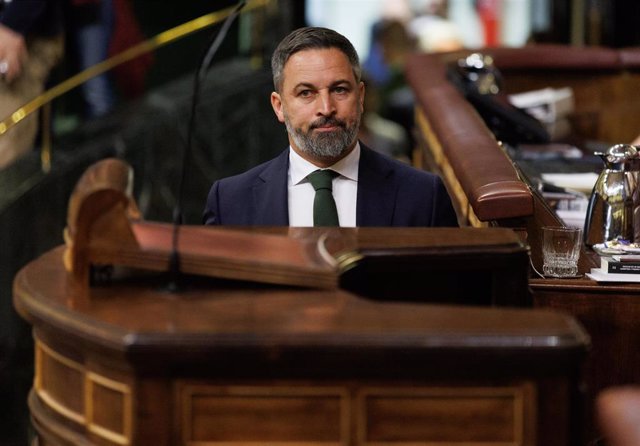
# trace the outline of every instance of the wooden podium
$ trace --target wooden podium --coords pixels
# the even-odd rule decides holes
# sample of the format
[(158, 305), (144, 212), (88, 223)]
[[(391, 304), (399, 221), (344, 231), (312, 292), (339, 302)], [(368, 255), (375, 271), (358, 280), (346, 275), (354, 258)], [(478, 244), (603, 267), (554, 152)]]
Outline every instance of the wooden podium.
[[(107, 170), (92, 169), (71, 198), (66, 243), (26, 265), (14, 280), (14, 306), (33, 327), (35, 346), (35, 383), (28, 399), (39, 445), (312, 445), (555, 445), (580, 444), (580, 368), (590, 340), (572, 318), (545, 310), (488, 307), (492, 305), (526, 306), (527, 250), (512, 231), (505, 229), (358, 228), (354, 229), (284, 228), (182, 228), (178, 243), (183, 269), (177, 290), (167, 286), (176, 278), (168, 275), (174, 227), (141, 221), (127, 195), (127, 168), (118, 162), (106, 161)], [(115, 167), (120, 174), (102, 176)], [(102, 273), (106, 265), (113, 267), (106, 277)]]
[(579, 444), (579, 431), (574, 424), (580, 417), (579, 371), (589, 340), (573, 319), (550, 311), (372, 301), (341, 289), (328, 290), (253, 284), (196, 277), (178, 294), (167, 292), (157, 274), (114, 277), (112, 283), (83, 289), (76, 286), (64, 267), (62, 246), (30, 263), (16, 276), (14, 304), (21, 315), (33, 324), (36, 356), (35, 379), (29, 401), (33, 422), (41, 445), (397, 445), (418, 444), (441, 445), (556, 445)]

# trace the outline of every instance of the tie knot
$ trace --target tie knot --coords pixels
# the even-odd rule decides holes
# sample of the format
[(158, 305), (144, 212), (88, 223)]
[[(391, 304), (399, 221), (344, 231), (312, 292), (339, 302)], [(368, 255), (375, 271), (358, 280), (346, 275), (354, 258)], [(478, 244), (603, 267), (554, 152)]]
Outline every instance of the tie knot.
[(320, 189), (325, 189), (332, 190), (332, 179), (339, 175), (338, 173), (332, 170), (327, 169), (325, 170), (317, 170), (312, 173), (308, 175), (308, 179), (316, 191)]

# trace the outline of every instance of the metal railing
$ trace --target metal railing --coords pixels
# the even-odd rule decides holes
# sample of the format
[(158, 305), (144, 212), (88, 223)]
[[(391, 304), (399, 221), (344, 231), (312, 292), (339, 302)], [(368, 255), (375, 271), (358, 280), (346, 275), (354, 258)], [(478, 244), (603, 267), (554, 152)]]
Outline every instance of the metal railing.
[[(86, 69), (67, 79), (42, 93), (0, 121), (0, 137), (28, 116), (42, 108), (45, 131), (42, 132), (41, 161), (43, 171), (49, 171), (51, 160), (51, 137), (47, 120), (51, 119), (50, 102), (89, 80), (133, 59), (156, 50), (161, 47), (218, 23), (230, 16), (235, 10), (237, 6), (233, 6), (207, 14), (172, 28), (129, 48), (118, 54)], [(268, 5), (273, 0), (249, 0), (242, 10), (243, 14)]]

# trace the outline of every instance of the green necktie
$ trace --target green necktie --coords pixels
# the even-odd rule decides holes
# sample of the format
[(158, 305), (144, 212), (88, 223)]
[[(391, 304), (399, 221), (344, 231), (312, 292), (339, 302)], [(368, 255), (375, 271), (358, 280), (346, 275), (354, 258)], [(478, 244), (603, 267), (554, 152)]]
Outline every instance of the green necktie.
[(314, 222), (314, 226), (339, 226), (338, 216), (335, 202), (332, 193), (332, 179), (340, 174), (331, 170), (318, 170), (307, 176), (315, 190), (314, 207), (313, 214)]

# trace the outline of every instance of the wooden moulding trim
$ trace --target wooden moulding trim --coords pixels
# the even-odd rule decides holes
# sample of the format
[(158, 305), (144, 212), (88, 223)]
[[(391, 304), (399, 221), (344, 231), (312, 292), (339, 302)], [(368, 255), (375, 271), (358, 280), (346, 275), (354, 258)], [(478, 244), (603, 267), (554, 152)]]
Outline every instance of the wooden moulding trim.
[[(518, 179), (499, 181), (487, 184), (476, 189), (466, 191), (459, 180), (455, 170), (448, 157), (442, 143), (438, 138), (423, 111), (416, 108), (416, 123), (432, 155), (453, 199), (457, 204), (458, 211), (462, 213), (462, 217), (474, 227), (486, 227), (488, 221), (492, 220), (530, 215), (532, 211), (532, 198), (525, 183)], [(502, 155), (507, 159), (507, 154)]]
[(469, 222), (472, 227), (480, 228), (481, 227), (488, 227), (488, 223), (481, 220), (477, 217), (472, 207), (469, 202), (467, 213)]
[(367, 434), (367, 422), (368, 418), (366, 399), (372, 397), (436, 397), (440, 398), (453, 397), (505, 397), (512, 398), (514, 415), (513, 424), (513, 441), (497, 442), (463, 442), (441, 441), (422, 443), (418, 443), (423, 446), (459, 446), (463, 444), (467, 446), (519, 446), (535, 444), (535, 433), (527, 428), (527, 424), (532, 422), (535, 417), (535, 402), (533, 401), (536, 397), (533, 384), (526, 381), (512, 386), (494, 387), (427, 387), (393, 388), (364, 388), (357, 393), (357, 411), (360, 422), (356, 433), (359, 444), (370, 446), (388, 446), (392, 445), (413, 446), (419, 444), (412, 442), (368, 441)]
[(442, 147), (431, 126), (423, 111), (417, 106), (415, 110), (416, 121), (420, 130), (426, 141), (429, 149), (438, 167), (442, 164), (444, 155)]
[(40, 398), (35, 391), (29, 393), (28, 402), (31, 412), (32, 423), (37, 435), (40, 444), (84, 445), (88, 442), (83, 432), (79, 432), (75, 430), (69, 429), (68, 423), (58, 419), (49, 409)]
[(449, 193), (453, 195), (453, 199), (458, 202), (457, 210), (462, 213), (461, 217), (473, 227), (488, 227), (487, 223), (480, 220), (475, 213), (470, 203), (447, 158), (437, 137), (422, 110), (416, 107), (416, 121), (421, 133), (425, 138), (428, 148), (431, 152), (443, 178), (448, 187)]
[[(213, 385), (182, 383), (179, 390), (179, 397), (182, 405), (181, 414), (182, 420), (181, 424), (185, 427), (182, 433), (182, 443), (189, 446), (324, 446), (346, 446), (350, 444), (351, 420), (351, 400), (348, 388), (339, 386), (317, 387), (309, 387), (285, 384), (281, 385), (250, 386), (242, 385)], [(193, 441), (190, 421), (193, 415), (192, 405), (193, 397), (198, 395), (217, 396), (246, 396), (277, 397), (334, 396), (340, 399), (340, 441), (241, 441)]]
[(38, 396), (48, 407), (63, 417), (71, 420), (82, 425), (86, 425), (86, 417), (81, 413), (75, 411), (69, 408), (52, 396), (43, 386), (43, 368), (44, 354), (67, 367), (77, 371), (83, 375), (85, 374), (85, 370), (82, 365), (67, 358), (59, 354), (36, 338), (35, 378), (35, 389)]
[(349, 446), (349, 441), (341, 442), (337, 442), (303, 441), (299, 442), (293, 441), (284, 441), (280, 442), (270, 441), (231, 441), (227, 442), (223, 441), (191, 441), (183, 444), (190, 446)]
[[(35, 372), (34, 385), (36, 394), (46, 406), (62, 417), (77, 423), (103, 439), (119, 445), (130, 445), (132, 436), (132, 392), (128, 385), (89, 371), (81, 364), (66, 357), (55, 351), (41, 341), (36, 338), (35, 343)], [(55, 361), (81, 374), (84, 382), (84, 413), (74, 411), (53, 396), (43, 385), (43, 379), (45, 354), (51, 360)], [(97, 385), (122, 394), (123, 398), (123, 406), (121, 411), (123, 418), (123, 432), (119, 433), (94, 423), (94, 417), (93, 390)]]
[[(427, 148), (431, 153), (438, 169), (448, 187), (450, 193), (458, 204), (460, 212), (465, 212), (468, 207), (468, 199), (456, 177), (444, 153), (441, 145), (424, 113), (420, 109), (416, 109), (416, 120), (422, 134), (425, 137)], [(461, 216), (467, 219), (467, 214)]]
[[(93, 372), (87, 372), (85, 382), (85, 409), (87, 421), (87, 427), (89, 431), (102, 438), (120, 445), (130, 445), (132, 433), (132, 394), (130, 386), (124, 383), (107, 378)], [(96, 386), (100, 386), (105, 388), (122, 394), (123, 400), (122, 414), (123, 428), (123, 432), (119, 433), (105, 427), (99, 425), (94, 422), (94, 415), (95, 411), (93, 401), (93, 394)]]

